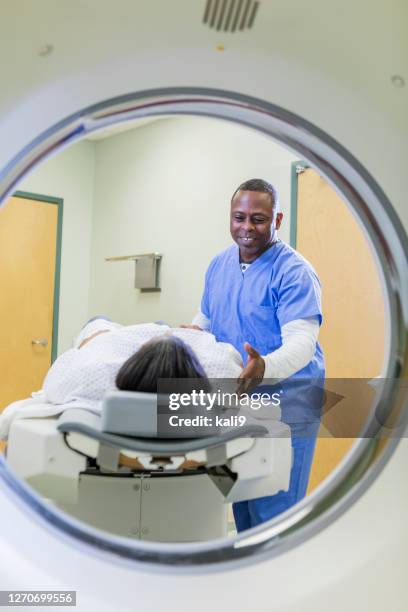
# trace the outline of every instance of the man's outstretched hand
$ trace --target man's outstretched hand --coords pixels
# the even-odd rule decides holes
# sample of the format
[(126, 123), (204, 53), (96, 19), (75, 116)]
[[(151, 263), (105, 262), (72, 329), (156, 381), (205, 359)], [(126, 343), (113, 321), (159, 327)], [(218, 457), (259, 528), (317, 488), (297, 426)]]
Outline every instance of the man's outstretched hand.
[(237, 393), (240, 394), (245, 393), (257, 386), (263, 379), (265, 371), (265, 362), (261, 355), (249, 343), (245, 343), (244, 347), (248, 355), (248, 361), (246, 366), (239, 375)]

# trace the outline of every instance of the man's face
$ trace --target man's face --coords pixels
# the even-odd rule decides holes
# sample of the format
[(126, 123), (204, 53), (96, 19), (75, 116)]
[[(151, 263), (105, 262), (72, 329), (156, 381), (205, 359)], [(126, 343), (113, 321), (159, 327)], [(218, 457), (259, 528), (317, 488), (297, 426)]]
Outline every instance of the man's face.
[(275, 228), (279, 230), (283, 215), (282, 213), (276, 213), (275, 227), (274, 223), (271, 196), (267, 193), (252, 191), (238, 191), (234, 197), (231, 204), (230, 225), (230, 231), (233, 239), (239, 247), (241, 259), (244, 262), (249, 263), (253, 261), (263, 253), (273, 243)]

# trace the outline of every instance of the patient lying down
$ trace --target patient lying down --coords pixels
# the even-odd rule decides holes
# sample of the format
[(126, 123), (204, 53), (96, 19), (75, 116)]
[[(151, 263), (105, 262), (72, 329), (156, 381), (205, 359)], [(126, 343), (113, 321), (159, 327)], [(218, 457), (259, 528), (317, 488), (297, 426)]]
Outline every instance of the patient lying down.
[(16, 419), (55, 416), (69, 408), (78, 407), (100, 410), (102, 400), (107, 390), (116, 388), (134, 391), (155, 392), (158, 378), (237, 378), (242, 370), (241, 355), (229, 344), (216, 342), (215, 337), (209, 333), (190, 329), (171, 329), (168, 325), (146, 324), (125, 326), (103, 319), (96, 319), (86, 325), (76, 339), (74, 347), (61, 355), (54, 363), (47, 374), (41, 391), (33, 393), (30, 398), (13, 402), (0, 415), (0, 440), (7, 440), (12, 422)]
[(86, 405), (97, 403), (101, 400), (108, 389), (117, 388), (123, 390), (147, 392), (157, 392), (157, 382), (159, 378), (237, 378), (242, 370), (242, 360), (240, 354), (229, 344), (217, 342), (212, 334), (196, 330), (177, 328), (172, 330), (169, 326), (150, 323), (130, 326), (124, 326), (102, 319), (96, 319), (84, 327), (75, 343), (75, 347), (62, 354), (55, 362), (46, 376), (43, 387), (46, 401), (55, 404), (69, 404), (76, 402)]

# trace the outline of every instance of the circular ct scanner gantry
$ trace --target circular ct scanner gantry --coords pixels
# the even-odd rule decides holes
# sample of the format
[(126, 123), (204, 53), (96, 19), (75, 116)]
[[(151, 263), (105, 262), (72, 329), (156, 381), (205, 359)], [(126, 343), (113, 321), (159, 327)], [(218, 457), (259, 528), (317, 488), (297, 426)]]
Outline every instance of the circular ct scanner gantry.
[(2, 202), (17, 189), (20, 180), (46, 159), (77, 140), (115, 123), (162, 115), (197, 115), (223, 119), (256, 129), (288, 147), (321, 173), (348, 203), (370, 243), (381, 276), (387, 316), (387, 351), (375, 419), (335, 471), (309, 496), (277, 519), (232, 538), (201, 543), (170, 544), (136, 541), (98, 531), (47, 504), (0, 460), (1, 571), (0, 590), (76, 590), (79, 610), (203, 610), (214, 609), (286, 611), (407, 610), (408, 602), (406, 582), (408, 531), (406, 516), (408, 497), (408, 448), (404, 434), (405, 403), (397, 389), (407, 376), (408, 276), (408, 209), (406, 201), (408, 44), (406, 35), (407, 5), (401, 1), (288, 2), (260, 1), (151, 0), (30, 2), (16, 0), (2, 3), (0, 26), (2, 57), (0, 111), (0, 198)]

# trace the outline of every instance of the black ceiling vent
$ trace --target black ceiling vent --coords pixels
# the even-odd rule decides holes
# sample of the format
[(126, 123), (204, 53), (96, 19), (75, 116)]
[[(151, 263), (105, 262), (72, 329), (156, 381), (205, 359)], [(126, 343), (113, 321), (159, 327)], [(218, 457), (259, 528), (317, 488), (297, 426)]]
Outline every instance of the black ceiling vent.
[(207, 0), (203, 19), (203, 23), (218, 31), (231, 32), (247, 29), (252, 27), (257, 13), (260, 2), (252, 0)]

